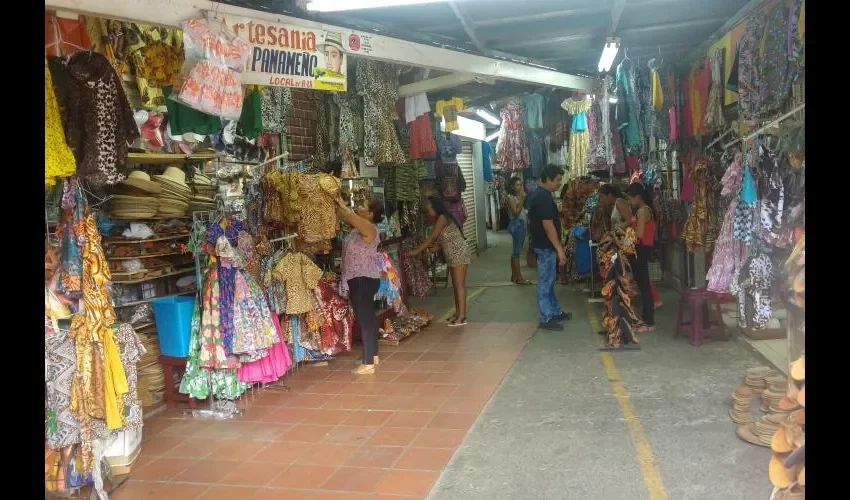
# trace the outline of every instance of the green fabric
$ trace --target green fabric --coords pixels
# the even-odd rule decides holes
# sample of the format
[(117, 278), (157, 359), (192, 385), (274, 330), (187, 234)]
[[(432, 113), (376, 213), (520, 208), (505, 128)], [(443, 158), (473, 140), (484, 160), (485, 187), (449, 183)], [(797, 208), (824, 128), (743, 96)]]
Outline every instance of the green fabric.
[(170, 98), (169, 97), (173, 91), (173, 87), (163, 87), (163, 93), (166, 98), (166, 105), (168, 114), (170, 129), (172, 135), (181, 135), (185, 133), (192, 133), (200, 135), (208, 135), (219, 132), (223, 129), (222, 123), (219, 117), (198, 111)]
[(240, 121), (244, 135), (248, 139), (253, 139), (257, 137), (263, 129), (262, 116), (262, 103), (261, 92), (256, 87), (249, 91), (243, 102), (242, 113), (241, 111)]

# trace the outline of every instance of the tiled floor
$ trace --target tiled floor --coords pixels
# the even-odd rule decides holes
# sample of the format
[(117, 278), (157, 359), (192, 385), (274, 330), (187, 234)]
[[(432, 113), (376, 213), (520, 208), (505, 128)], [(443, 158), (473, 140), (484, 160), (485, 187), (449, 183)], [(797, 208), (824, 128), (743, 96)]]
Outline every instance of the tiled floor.
[(111, 496), (116, 500), (151, 498), (186, 499), (241, 499), (332, 500), (424, 498), (534, 331), (535, 324), (473, 323), (457, 329), (435, 323), (396, 347), (381, 346), (381, 363), (375, 376), (356, 376), (350, 373), (355, 364), (353, 355), (333, 361), (327, 367), (309, 366), (286, 378), (292, 392), (264, 390), (247, 396), (240, 403), (246, 414), (233, 420), (217, 422), (186, 419), (172, 410), (146, 421), (142, 454), (133, 468), (130, 480)]

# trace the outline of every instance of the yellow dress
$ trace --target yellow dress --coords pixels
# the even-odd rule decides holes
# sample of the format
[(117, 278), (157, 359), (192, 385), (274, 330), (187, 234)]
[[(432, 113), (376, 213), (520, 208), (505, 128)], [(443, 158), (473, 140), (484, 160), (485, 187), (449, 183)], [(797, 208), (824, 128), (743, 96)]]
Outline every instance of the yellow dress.
[[(569, 177), (573, 178), (587, 175), (587, 159), (590, 147), (590, 133), (586, 126), (586, 117), (578, 117), (579, 120), (584, 119), (585, 127), (583, 130), (579, 131), (572, 130), (569, 139), (569, 154), (568, 163), (570, 168)], [(588, 99), (577, 99), (569, 98), (562, 102), (561, 107), (571, 115), (575, 121), (578, 115), (585, 114), (591, 109), (592, 101)]]
[(57, 178), (68, 177), (74, 175), (77, 169), (75, 157), (66, 143), (64, 129), (57, 100), (54, 90), (51, 75), (45, 58), (45, 187), (49, 188), (55, 185)]
[(437, 115), (445, 118), (445, 132), (450, 132), (458, 130), (459, 126), (457, 118), (457, 114), (464, 110), (464, 101), (460, 98), (454, 97), (449, 100), (445, 100), (437, 101), (435, 105), (435, 111)]
[(315, 310), (315, 298), (313, 292), (322, 276), (322, 270), (305, 255), (297, 252), (293, 252), (286, 255), (282, 258), (273, 271), (273, 278), (286, 285), (286, 314), (303, 314)]

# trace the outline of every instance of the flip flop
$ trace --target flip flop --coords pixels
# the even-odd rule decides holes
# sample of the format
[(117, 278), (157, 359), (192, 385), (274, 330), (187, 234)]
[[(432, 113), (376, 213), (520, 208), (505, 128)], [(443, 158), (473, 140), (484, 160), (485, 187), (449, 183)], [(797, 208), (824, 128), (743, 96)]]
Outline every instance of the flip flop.
[(466, 318), (462, 318), (462, 319), (455, 318), (454, 321), (449, 322), (447, 326), (452, 327), (463, 326), (467, 324), (467, 320)]
[(536, 283), (530, 280), (525, 279), (521, 281), (515, 281), (514, 283), (518, 285), (536, 285)]

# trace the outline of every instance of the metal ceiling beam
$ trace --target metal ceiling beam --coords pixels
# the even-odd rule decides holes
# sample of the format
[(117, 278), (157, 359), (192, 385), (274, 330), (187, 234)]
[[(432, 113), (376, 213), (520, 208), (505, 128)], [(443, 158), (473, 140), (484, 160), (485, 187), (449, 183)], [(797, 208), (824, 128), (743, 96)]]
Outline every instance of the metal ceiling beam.
[(611, 10), (611, 19), (607, 34), (608, 37), (613, 37), (615, 34), (619, 25), (622, 14), (626, 6), (627, 0), (614, 0)]
[(439, 90), (461, 86), (472, 82), (476, 82), (494, 84), (495, 80), (491, 79), (485, 80), (470, 74), (455, 73), (451, 74), (419, 81), (397, 87), (399, 97), (406, 97), (428, 92), (434, 92)]
[(454, 0), (449, 0), (448, 4), (461, 24), (466, 34), (475, 47), (483, 54), (488, 55), (489, 50), (478, 38), (475, 33), (474, 29), (456, 4)]
[[(705, 19), (659, 24), (621, 30), (617, 34), (622, 37), (629, 35), (671, 30), (690, 28), (723, 23), (727, 18), (705, 18)], [(550, 44), (571, 42), (596, 38), (599, 34), (590, 32), (574, 34), (556, 37), (531, 39), (521, 42), (504, 45), (504, 48), (516, 49), (515, 48), (533, 47)]]
[[(662, 53), (677, 50), (689, 50), (693, 48), (694, 43), (667, 43), (669, 44), (652, 45), (648, 44), (632, 45), (627, 46), (631, 54), (646, 54), (657, 53), (660, 49)], [(549, 63), (555, 63), (565, 61), (572, 61), (599, 55), (600, 50), (596, 48), (590, 48), (577, 51), (566, 51), (557, 56), (543, 58), (542, 61)]]
[(223, 16), (246, 18), (319, 30), (327, 30), (358, 35), (370, 48), (370, 52), (353, 54), (357, 57), (373, 59), (396, 64), (411, 65), (450, 72), (470, 73), (480, 77), (554, 87), (588, 91), (596, 86), (596, 79), (562, 73), (546, 68), (521, 64), (508, 60), (491, 58), (442, 48), (434, 44), (417, 43), (376, 33), (352, 29), (279, 14), (233, 6), (206, 0), (46, 0), (45, 8), (56, 10), (65, 10), (113, 19), (133, 21), (155, 25), (177, 27), (184, 20), (200, 16), (205, 11), (214, 11)]

